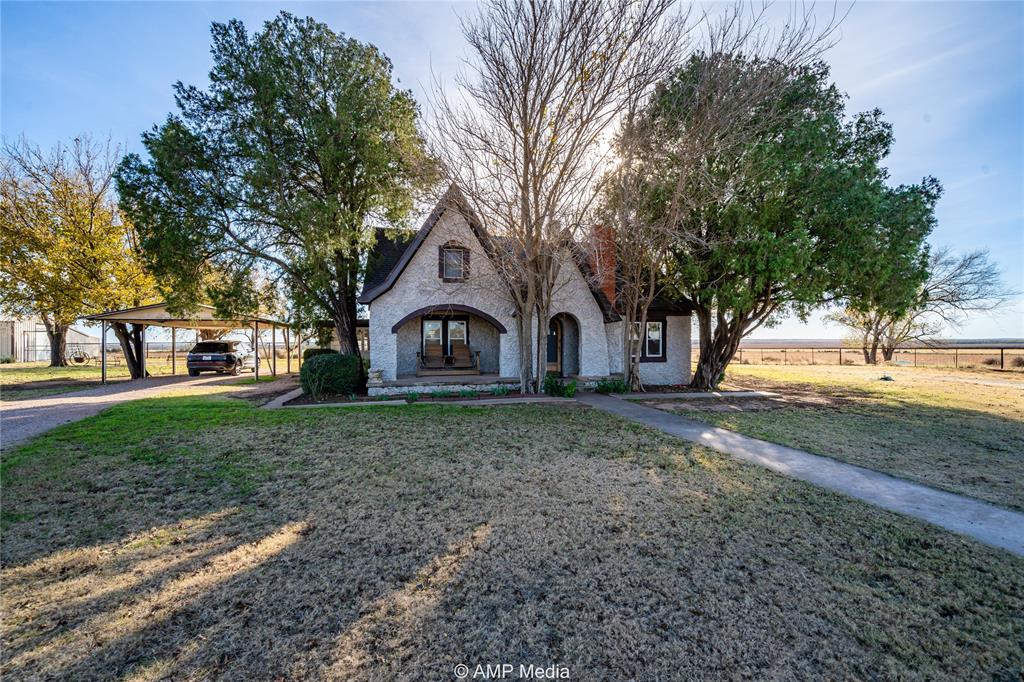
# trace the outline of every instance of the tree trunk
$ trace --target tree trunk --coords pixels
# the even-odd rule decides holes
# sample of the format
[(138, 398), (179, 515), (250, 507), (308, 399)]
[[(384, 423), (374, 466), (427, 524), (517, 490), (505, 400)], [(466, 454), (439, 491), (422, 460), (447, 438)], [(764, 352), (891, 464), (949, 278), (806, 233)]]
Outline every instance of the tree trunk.
[(887, 362), (891, 362), (894, 354), (895, 348), (887, 346), (883, 346), (882, 349), (883, 360)]
[(544, 307), (538, 305), (536, 312), (537, 342), (536, 347), (535, 362), (537, 370), (535, 373), (535, 379), (536, 383), (535, 392), (539, 394), (543, 392), (543, 385), (547, 375), (547, 338), (549, 331), (549, 314), (550, 306)]
[(343, 354), (350, 354), (359, 355), (358, 346), (355, 339), (355, 328), (354, 319), (349, 318), (345, 315), (333, 314), (333, 319), (335, 330), (339, 345), (339, 352)]
[(517, 338), (519, 346), (519, 374), (521, 390), (524, 394), (533, 392), (533, 378), (532, 323), (531, 316), (520, 313), (516, 318)]
[(727, 367), (737, 352), (742, 336), (742, 325), (736, 320), (729, 322), (720, 319), (712, 331), (711, 310), (699, 307), (695, 312), (698, 318), (700, 352), (696, 370), (689, 386), (695, 389), (707, 391), (716, 389)]
[(872, 365), (877, 365), (877, 354), (879, 343), (877, 339), (872, 339), (871, 343), (863, 348), (865, 364)]
[(339, 353), (361, 356), (358, 346), (356, 332), (356, 320), (357, 314), (355, 288), (354, 284), (357, 280), (358, 270), (358, 261), (354, 267), (350, 260), (337, 255), (335, 259), (335, 267), (338, 281), (335, 300), (331, 313), (339, 345)]
[(50, 347), (50, 367), (64, 367), (68, 365), (67, 360), (67, 334), (71, 325), (53, 321), (45, 314), (42, 318), (47, 335)]
[[(141, 325), (122, 323), (112, 323), (111, 326), (120, 345), (132, 379), (142, 378), (142, 359), (144, 351)], [(151, 376), (147, 369), (146, 376)]]

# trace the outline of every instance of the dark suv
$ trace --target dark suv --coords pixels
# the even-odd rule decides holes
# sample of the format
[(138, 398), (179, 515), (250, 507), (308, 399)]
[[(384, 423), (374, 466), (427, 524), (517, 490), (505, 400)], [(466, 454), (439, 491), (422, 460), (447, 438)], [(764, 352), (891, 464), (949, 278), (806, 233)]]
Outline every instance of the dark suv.
[(252, 369), (254, 372), (258, 361), (256, 355), (246, 343), (237, 341), (222, 341), (206, 341), (198, 343), (189, 351), (187, 358), (187, 368), (190, 376), (197, 376), (204, 371), (215, 371), (219, 373), (227, 373), (238, 374), (244, 369)]

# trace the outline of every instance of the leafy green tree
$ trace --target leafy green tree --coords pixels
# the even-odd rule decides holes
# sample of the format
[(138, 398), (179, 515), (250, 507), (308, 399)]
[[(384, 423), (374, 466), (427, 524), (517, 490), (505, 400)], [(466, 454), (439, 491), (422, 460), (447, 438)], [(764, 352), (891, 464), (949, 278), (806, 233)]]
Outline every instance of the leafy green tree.
[(50, 366), (67, 365), (67, 333), (74, 321), (83, 315), (153, 302), (156, 294), (153, 279), (145, 270), (138, 256), (136, 235), (130, 222), (120, 213), (110, 191), (118, 152), (109, 145), (96, 144), (84, 137), (46, 152), (24, 140), (4, 145), (0, 170), (0, 298), (0, 306), (15, 314), (39, 316), (45, 326), (51, 350)]
[(333, 321), (343, 352), (359, 353), (355, 338), (356, 298), (368, 249), (373, 245), (376, 225), (401, 223), (410, 215), (415, 190), (428, 184), (433, 169), (417, 126), (418, 108), (410, 92), (394, 87), (391, 62), (374, 47), (336, 33), (324, 24), (282, 13), (251, 36), (239, 20), (213, 24), (211, 84), (206, 91), (179, 83), (174, 86), (179, 112), (142, 136), (149, 160), (131, 154), (123, 162), (116, 177), (123, 207), (136, 223), (149, 264), (181, 307), (207, 298), (227, 315), (259, 267), (318, 308)]
[[(711, 148), (714, 153), (693, 155), (682, 165), (673, 150), (691, 150), (687, 137), (691, 123), (709, 104), (694, 92), (695, 74), (706, 72), (706, 60), (719, 60), (737, 82), (768, 80), (755, 77), (763, 69), (778, 73), (779, 64), (733, 57), (698, 55), (664, 83), (648, 107), (649, 148), (665, 151), (650, 155), (641, 171), (649, 183), (649, 218), (667, 225), (674, 242), (666, 270), (666, 289), (695, 309), (701, 352), (691, 385), (702, 390), (716, 387), (745, 336), (785, 314), (807, 315), (813, 307), (845, 296), (848, 291), (877, 274), (893, 258), (909, 280), (898, 295), (907, 298), (925, 275), (920, 258), (922, 241), (931, 228), (931, 221), (888, 220), (887, 215), (898, 196), (937, 193), (937, 184), (929, 178), (920, 186), (889, 190), (885, 184), (887, 173), (881, 164), (892, 144), (891, 129), (877, 110), (845, 120), (845, 98), (828, 80), (828, 67), (820, 62), (789, 70), (771, 97), (748, 110), (751, 134), (740, 144)], [(733, 116), (730, 125), (744, 125)]]

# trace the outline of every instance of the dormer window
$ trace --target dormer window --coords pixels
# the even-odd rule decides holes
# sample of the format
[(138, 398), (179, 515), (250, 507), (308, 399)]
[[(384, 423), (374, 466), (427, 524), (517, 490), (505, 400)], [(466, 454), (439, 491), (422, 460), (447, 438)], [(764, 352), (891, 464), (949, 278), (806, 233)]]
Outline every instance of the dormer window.
[(453, 243), (448, 243), (439, 248), (439, 276), (445, 282), (461, 282), (466, 280), (469, 272), (469, 250), (461, 245)]

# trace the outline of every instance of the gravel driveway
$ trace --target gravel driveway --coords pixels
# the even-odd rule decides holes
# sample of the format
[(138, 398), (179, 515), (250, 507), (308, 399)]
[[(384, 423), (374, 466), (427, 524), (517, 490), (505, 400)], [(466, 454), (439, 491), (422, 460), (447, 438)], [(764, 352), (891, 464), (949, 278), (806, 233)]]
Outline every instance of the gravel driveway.
[(96, 388), (29, 400), (0, 402), (0, 450), (6, 451), (17, 444), (62, 424), (79, 420), (96, 414), (114, 404), (156, 396), (169, 388), (184, 384), (198, 388), (239, 379), (230, 375), (208, 375), (195, 378), (184, 375), (178, 376), (149, 378), (144, 380), (119, 382)]

